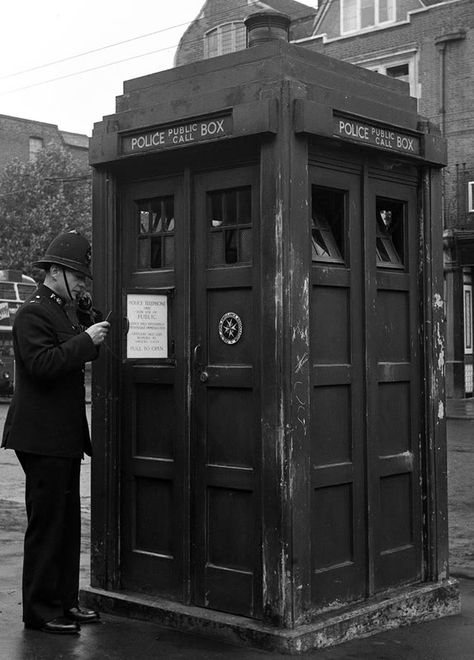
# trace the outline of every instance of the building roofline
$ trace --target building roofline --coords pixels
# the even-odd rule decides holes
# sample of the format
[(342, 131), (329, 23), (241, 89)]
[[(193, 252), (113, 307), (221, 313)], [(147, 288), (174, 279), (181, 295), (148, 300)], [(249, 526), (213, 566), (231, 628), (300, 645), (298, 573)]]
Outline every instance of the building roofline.
[(20, 117), (10, 115), (0, 114), (0, 118), (11, 119), (22, 122), (26, 123), (30, 123), (41, 124), (41, 125), (55, 128), (58, 130), (58, 125), (33, 119), (31, 119)]
[(432, 5), (423, 5), (422, 7), (408, 11), (406, 19), (382, 26), (376, 26), (363, 30), (337, 36), (338, 37), (327, 37), (327, 33), (323, 33), (317, 34), (315, 33), (322, 21), (328, 9), (331, 4), (332, 0), (326, 0), (325, 4), (321, 6), (321, 14), (318, 13), (314, 30), (316, 31), (310, 36), (291, 41), (296, 44), (307, 43), (314, 40), (322, 39), (323, 43), (325, 44), (346, 39), (355, 38), (394, 28), (411, 23), (411, 16), (417, 14), (426, 12), (437, 8), (444, 7), (452, 4), (465, 2), (465, 0), (445, 0)]

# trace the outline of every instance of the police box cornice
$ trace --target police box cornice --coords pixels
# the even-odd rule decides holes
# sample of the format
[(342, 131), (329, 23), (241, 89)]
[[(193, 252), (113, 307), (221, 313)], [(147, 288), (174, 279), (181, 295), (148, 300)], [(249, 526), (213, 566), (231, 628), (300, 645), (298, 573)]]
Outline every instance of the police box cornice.
[[(95, 125), (90, 144), (90, 164), (95, 165), (135, 158), (141, 154), (154, 155), (210, 142), (225, 142), (244, 137), (280, 133), (282, 119), (289, 110), (294, 133), (353, 143), (371, 150), (382, 150), (400, 157), (442, 165), (446, 164), (446, 149), (443, 140), (431, 125), (416, 114), (416, 102), (411, 98), (402, 109), (400, 99), (405, 96), (398, 81), (388, 81), (383, 96), (376, 85), (375, 101), (367, 102), (365, 88), (374, 86), (374, 73), (356, 69), (351, 65), (339, 63), (336, 72), (326, 58), (283, 42), (256, 47), (232, 54), (232, 77), (222, 68), (229, 57), (215, 58), (178, 68), (176, 76), (173, 70), (161, 72), (124, 83), (124, 94), (117, 98), (117, 112)], [(259, 66), (259, 74), (241, 88), (239, 84), (250, 64)], [(301, 71), (302, 80), (312, 76), (311, 83), (304, 87), (292, 79), (296, 70)], [(345, 81), (343, 91), (337, 84), (342, 75)], [(222, 76), (225, 89), (215, 88)], [(338, 118), (347, 119), (339, 130)], [(378, 134), (379, 145), (376, 141), (378, 128), (387, 133)], [(190, 84), (195, 91), (186, 96)]]
[[(115, 144), (112, 148), (114, 157), (127, 157), (147, 153), (154, 153), (191, 146), (199, 143), (222, 140), (260, 133), (278, 133), (278, 112), (276, 98), (240, 105), (204, 115), (186, 117), (177, 122), (166, 122), (132, 131), (119, 131), (114, 135), (108, 134)], [(385, 124), (367, 117), (354, 115), (304, 99), (295, 99), (294, 104), (294, 133), (308, 133), (316, 136), (336, 138), (372, 148), (380, 149), (431, 162), (444, 164), (446, 156), (438, 135), (409, 130), (398, 126)], [(96, 160), (91, 153), (91, 163)]]

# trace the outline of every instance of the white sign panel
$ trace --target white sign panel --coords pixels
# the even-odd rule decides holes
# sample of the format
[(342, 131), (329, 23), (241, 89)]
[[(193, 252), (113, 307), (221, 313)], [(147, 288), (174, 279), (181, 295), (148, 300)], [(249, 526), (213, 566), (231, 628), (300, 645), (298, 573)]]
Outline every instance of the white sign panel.
[(127, 298), (127, 315), (129, 326), (127, 337), (127, 359), (133, 359), (168, 358), (168, 322), (167, 295), (159, 294), (128, 293)]

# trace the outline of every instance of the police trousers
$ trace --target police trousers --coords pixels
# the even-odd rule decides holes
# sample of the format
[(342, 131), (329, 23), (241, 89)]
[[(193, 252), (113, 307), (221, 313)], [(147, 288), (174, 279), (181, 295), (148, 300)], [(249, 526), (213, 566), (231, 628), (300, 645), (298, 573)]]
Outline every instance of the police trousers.
[(78, 606), (81, 529), (80, 498), (80, 458), (64, 458), (40, 455), (17, 451), (17, 456), (24, 471), (26, 480), (25, 495), (27, 518), (27, 526), (24, 542), (24, 553), (22, 587), (23, 599), (23, 621), (28, 625), (37, 626), (63, 615), (65, 609)]

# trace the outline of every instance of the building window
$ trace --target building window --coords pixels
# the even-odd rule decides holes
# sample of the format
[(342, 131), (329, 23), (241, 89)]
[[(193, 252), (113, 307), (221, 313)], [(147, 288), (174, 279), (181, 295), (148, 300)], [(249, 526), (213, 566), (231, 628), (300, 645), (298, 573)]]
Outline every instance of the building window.
[(205, 34), (205, 57), (209, 58), (245, 49), (246, 47), (246, 29), (243, 22), (230, 22), (219, 26), (211, 30)]
[(473, 344), (472, 339), (473, 339), (472, 316), (472, 284), (466, 285), (463, 286), (464, 290), (464, 350), (465, 354), (473, 354)]
[(342, 9), (341, 14), (341, 34), (349, 33), (389, 23), (395, 21), (396, 15), (396, 11), (395, 0), (342, 0), (341, 5)]
[(43, 148), (43, 139), (38, 137), (29, 137), (29, 162), (35, 162), (37, 158), (38, 154)]
[(417, 64), (418, 60), (416, 52), (412, 50), (401, 53), (400, 52), (389, 55), (385, 55), (369, 60), (351, 59), (351, 63), (356, 64), (365, 68), (379, 73), (408, 83), (410, 88), (410, 96), (420, 99), (421, 93), (421, 88), (418, 82), (418, 68)]
[(474, 212), (474, 181), (470, 181), (469, 183), (468, 181), (468, 212), (470, 213)]
[[(464, 282), (463, 287), (464, 337), (464, 352), (465, 356), (473, 356), (473, 311), (472, 288), (472, 279), (471, 274), (468, 269), (464, 269), (463, 278)], [(472, 357), (470, 357), (465, 360), (464, 366), (465, 370), (465, 394), (472, 396), (474, 388), (473, 370)]]

